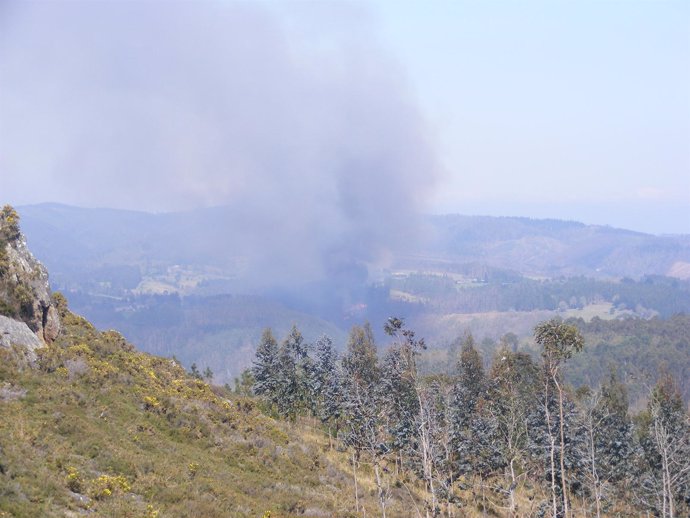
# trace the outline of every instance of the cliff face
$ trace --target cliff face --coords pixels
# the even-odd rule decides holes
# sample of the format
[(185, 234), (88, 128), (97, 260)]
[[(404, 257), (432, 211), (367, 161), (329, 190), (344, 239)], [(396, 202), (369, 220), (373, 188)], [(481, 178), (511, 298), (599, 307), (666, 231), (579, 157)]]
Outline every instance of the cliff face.
[(52, 301), (52, 296), (48, 280), (48, 273), (45, 267), (32, 255), (27, 246), (25, 238), (19, 229), (19, 217), (12, 207), (5, 206), (0, 213), (0, 345), (7, 347), (20, 346), (32, 353), (37, 348), (56, 339), (61, 327), (58, 312)]

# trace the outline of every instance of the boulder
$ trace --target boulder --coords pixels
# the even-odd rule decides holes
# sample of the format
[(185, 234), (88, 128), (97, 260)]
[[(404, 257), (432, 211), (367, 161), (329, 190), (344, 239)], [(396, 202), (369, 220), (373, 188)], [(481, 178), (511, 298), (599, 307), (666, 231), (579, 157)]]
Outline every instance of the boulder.
[(0, 316), (0, 347), (11, 349), (18, 347), (25, 351), (27, 358), (31, 361), (36, 360), (36, 355), (35, 350), (45, 345), (34, 332), (30, 329), (26, 323), (4, 316)]

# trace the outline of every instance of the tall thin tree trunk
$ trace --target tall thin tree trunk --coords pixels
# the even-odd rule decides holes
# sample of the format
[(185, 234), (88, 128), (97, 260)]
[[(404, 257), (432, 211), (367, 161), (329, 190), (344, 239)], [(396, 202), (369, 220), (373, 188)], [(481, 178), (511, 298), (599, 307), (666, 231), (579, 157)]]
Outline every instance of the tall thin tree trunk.
[(550, 443), (550, 457), (551, 479), (552, 504), (553, 518), (557, 518), (558, 515), (555, 470), (555, 440), (552, 431), (551, 417), (549, 407), (549, 392), (548, 388), (549, 382), (547, 379), (545, 386), (545, 411)]
[(386, 518), (386, 496), (383, 487), (380, 474), (379, 464), (378, 460), (375, 460), (374, 465), (377, 484), (378, 493), (379, 501), (381, 507), (382, 513), (382, 518)]
[(514, 466), (515, 457), (513, 456), (510, 460), (509, 464), (511, 477), (511, 484), (509, 492), (510, 506), (509, 510), (509, 514), (510, 518), (513, 518), (515, 515), (515, 499), (516, 479), (515, 475)]
[(594, 443), (594, 433), (593, 424), (590, 417), (590, 421), (588, 424), (588, 428), (590, 444), (591, 469), (594, 488), (596, 511), (597, 518), (600, 518), (601, 508), (600, 510), (601, 493), (601, 489), (597, 471), (596, 468), (596, 455)]
[(355, 453), (353, 450), (352, 457), (353, 472), (354, 484), (355, 504), (356, 508), (356, 512), (359, 513), (359, 503), (358, 488), (357, 475), (356, 458)]
[(564, 518), (569, 518), (569, 506), (566, 477), (565, 464), (565, 440), (564, 419), (563, 396), (562, 388), (558, 382), (557, 377), (557, 373), (554, 373), (554, 379), (559, 395), (559, 413), (560, 421), (559, 425), (560, 435), (560, 455), (561, 481), (562, 495), (564, 514)]
[(663, 465), (666, 488), (665, 492), (667, 496), (668, 500), (668, 514), (669, 518), (674, 518), (675, 512), (674, 507), (672, 486), (671, 485), (671, 477), (669, 469), (669, 464), (668, 453), (667, 448), (664, 448), (662, 459)]

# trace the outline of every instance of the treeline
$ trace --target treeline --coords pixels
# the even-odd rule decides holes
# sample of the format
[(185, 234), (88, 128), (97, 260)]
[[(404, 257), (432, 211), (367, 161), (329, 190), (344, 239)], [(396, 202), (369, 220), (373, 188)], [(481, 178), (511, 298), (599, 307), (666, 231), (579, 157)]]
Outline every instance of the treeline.
[(374, 473), (381, 514), (385, 517), (392, 487), (401, 487), (413, 480), (424, 486), (426, 496), (415, 512), (420, 516), (464, 516), (470, 507), (505, 516), (545, 516), (556, 517), (618, 515), (638, 516), (643, 511), (662, 517), (682, 516), (690, 513), (690, 422), (674, 379), (666, 374), (650, 392), (648, 405), (643, 412), (630, 416), (626, 387), (613, 371), (601, 386), (572, 389), (563, 382), (562, 367), (583, 349), (584, 339), (576, 327), (555, 319), (538, 325), (534, 337), (541, 350), (541, 362), (504, 344), (499, 348), (487, 372), (471, 335), (465, 337), (452, 375), (421, 376), (417, 368), (418, 356), (426, 344), (398, 318), (390, 318), (384, 328), (393, 344), (379, 356), (370, 325), (352, 327), (345, 353), (339, 357), (330, 339), (324, 336), (314, 344), (306, 343), (296, 326), (281, 343), (266, 329), (258, 346), (251, 377), (245, 374), (243, 386), (250, 385), (271, 411), (289, 420), (303, 415), (317, 417), (337, 447), (351, 451), (355, 512), (359, 512), (358, 470), (364, 465)]
[(639, 310), (644, 309), (657, 311), (663, 318), (679, 313), (690, 313), (690, 282), (662, 276), (647, 276), (640, 280), (624, 279), (619, 282), (598, 280), (584, 277), (575, 277), (540, 281), (524, 278), (507, 282), (497, 282), (478, 279), (482, 284), (467, 286), (459, 285), (449, 276), (412, 274), (406, 277), (390, 279), (388, 283), (391, 288), (408, 292), (428, 299), (430, 307), (443, 312), (472, 313), (494, 311), (521, 311), (571, 309), (581, 308), (588, 304), (599, 302), (611, 302), (619, 309)]
[(566, 322), (577, 326), (586, 338), (588, 346), (584, 352), (576, 357), (569, 363), (566, 375), (567, 380), (576, 386), (583, 385), (597, 385), (607, 378), (610, 368), (614, 365), (619, 375), (627, 384), (631, 405), (640, 408), (648, 398), (647, 386), (654, 385), (663, 373), (671, 374), (678, 383), (678, 387), (685, 403), (690, 402), (690, 314), (686, 315), (676, 315), (667, 319), (654, 318), (650, 319), (631, 318), (604, 320), (595, 317), (589, 322), (579, 319), (570, 319)]

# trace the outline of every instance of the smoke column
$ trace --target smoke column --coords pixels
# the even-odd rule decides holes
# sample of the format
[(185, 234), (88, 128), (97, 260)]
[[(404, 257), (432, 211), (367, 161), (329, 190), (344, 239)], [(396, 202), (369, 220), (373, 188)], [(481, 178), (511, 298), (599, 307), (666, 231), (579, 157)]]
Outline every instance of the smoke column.
[(439, 174), (430, 133), (419, 113), (401, 67), (386, 54), (376, 36), (376, 20), (362, 5), (346, 3), (270, 5), (230, 2), (6, 2), (0, 9), (0, 170), (5, 192), (20, 203), (58, 201), (78, 205), (167, 211), (219, 206), (218, 239), (249, 257), (253, 273), (268, 280), (291, 278), (307, 281), (383, 260), (388, 250), (415, 238), (416, 217)]

